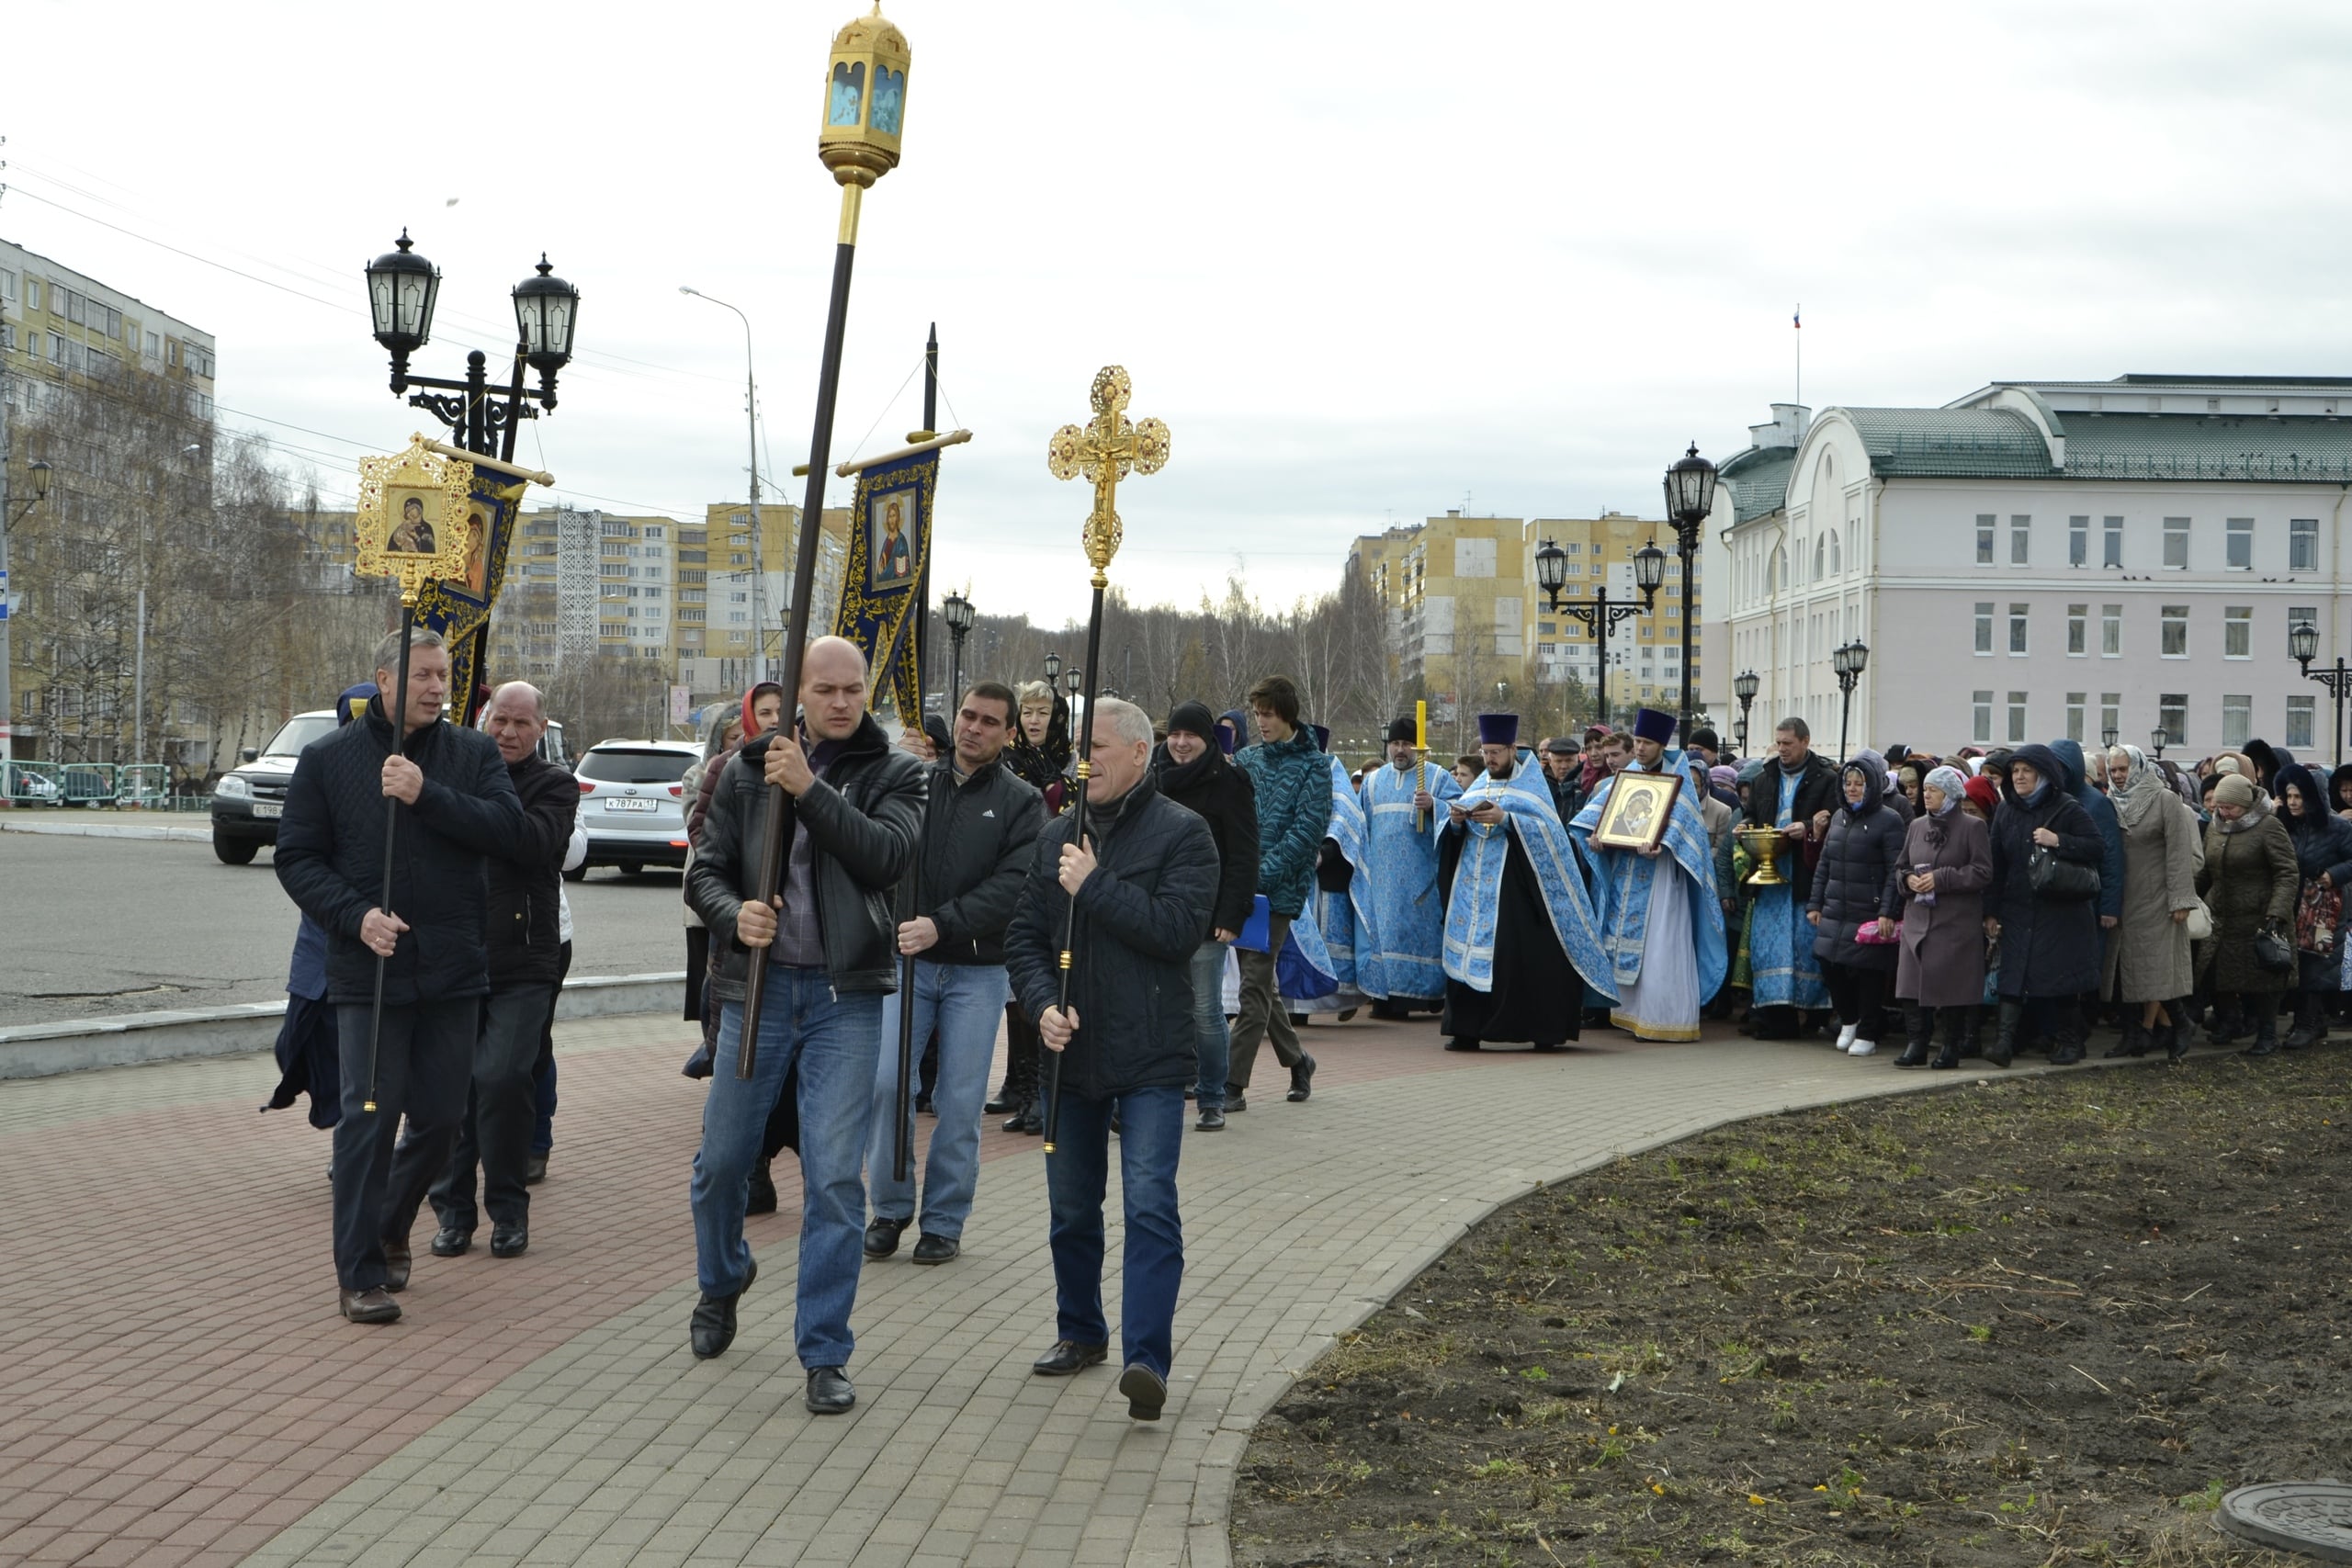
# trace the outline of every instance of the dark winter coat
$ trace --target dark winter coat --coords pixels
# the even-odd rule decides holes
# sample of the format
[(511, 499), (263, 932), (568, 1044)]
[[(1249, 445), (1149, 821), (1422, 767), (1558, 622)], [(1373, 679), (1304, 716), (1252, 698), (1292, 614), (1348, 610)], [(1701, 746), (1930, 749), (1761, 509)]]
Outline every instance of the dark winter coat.
[(1819, 915), (1814, 943), (1816, 957), (1859, 968), (1891, 972), (1897, 966), (1895, 943), (1866, 944), (1857, 940), (1862, 926), (1897, 915), (1902, 901), (1895, 876), (1902, 859), (1906, 821), (1885, 797), (1883, 773), (1867, 766), (1855, 771), (1864, 780), (1864, 797), (1858, 807), (1850, 807), (1841, 796), (1814, 872), (1807, 908)]
[(2088, 781), (2085, 755), (2080, 744), (2068, 738), (2051, 742), (2050, 749), (2064, 769), (2067, 791), (2083, 806), (2106, 846), (2100, 861), (2101, 888), (2097, 903), (2098, 912), (2103, 918), (2120, 918), (2123, 907), (2126, 870), (2122, 828), (2111, 799)]
[[(1813, 818), (1821, 811), (1835, 812), (1842, 808), (1843, 799), (1836, 765), (1816, 753), (1809, 753), (1800, 773), (1792, 803), (1792, 822), (1810, 826)], [(1751, 784), (1744, 818), (1746, 825), (1769, 828), (1775, 825), (1782, 777), (1779, 759), (1767, 756), (1762, 770)], [(1790, 879), (1795, 898), (1805, 901), (1810, 896), (1814, 870), (1807, 854), (1785, 852), (1779, 863), (1781, 874)]]
[[(913, 861), (923, 805), (922, 763), (889, 742), (869, 713), (809, 789), (786, 806), (786, 831), (811, 834), (816, 908), (829, 973), (837, 990), (888, 993), (896, 989), (897, 951), (893, 891)], [(709, 992), (722, 1000), (741, 1000), (751, 969), (748, 951), (735, 938), (741, 904), (757, 893), (764, 839), (766, 739), (763, 738), (729, 757), (714, 794), (687, 878), (688, 900), (709, 929), (714, 963)]]
[[(2295, 783), (2307, 803), (2319, 798), (2320, 781), (2301, 764), (2288, 764), (2279, 771), (2278, 815), (2288, 827), (2300, 865), (2298, 895), (2325, 874), (2339, 893), (2352, 884), (2352, 822), (2323, 809), (2314, 809), (2307, 821), (2288, 817), (2283, 803), (2286, 784)], [(2338, 938), (2325, 954), (2299, 953), (2298, 987), (2305, 990), (2334, 992), (2341, 989), (2342, 937), (2340, 920)]]
[(1212, 740), (1193, 763), (1178, 764), (1169, 756), (1164, 743), (1154, 750), (1151, 766), (1157, 784), (1165, 797), (1202, 817), (1208, 823), (1219, 859), (1219, 873), (1211, 918), (1211, 928), (1239, 932), (1251, 913), (1259, 878), (1259, 833), (1254, 789), (1250, 774), (1234, 765)]
[(2082, 806), (2066, 788), (2064, 766), (2048, 746), (2034, 743), (2017, 748), (2008, 761), (2030, 763), (2042, 779), (2038, 800), (2030, 806), (2015, 795), (2005, 765), (1998, 782), (2003, 797), (1991, 827), (1993, 877), (1986, 895), (1986, 912), (2000, 922), (1999, 994), (2006, 999), (2079, 996), (2098, 989), (2104, 950), (2098, 923), (2098, 898), (2062, 902), (2035, 896), (2029, 870), (2034, 832), (2046, 827), (2058, 837), (2055, 857), (2097, 868), (2106, 855), (2105, 842)]
[(492, 987), (555, 986), (560, 981), (560, 870), (574, 828), (581, 793), (572, 773), (534, 754), (506, 769), (519, 798), (523, 816), (519, 831), (488, 864), (488, 964)]
[(2205, 862), (2196, 882), (2213, 916), (2214, 936), (2198, 947), (2200, 972), (2210, 966), (2210, 987), (2219, 994), (2277, 994), (2291, 988), (2298, 976), (2292, 971), (2275, 972), (2265, 968), (2253, 956), (2252, 939), (2267, 924), (2290, 934), (2300, 886), (2300, 868), (2292, 839), (2267, 793), (2259, 795), (2236, 824), (2225, 823), (2218, 815), (2206, 826)]
[(1286, 741), (1263, 741), (1239, 750), (1234, 763), (1250, 775), (1254, 790), (1259, 830), (1260, 858), (1257, 890), (1267, 896), (1272, 914), (1295, 918), (1316, 889), (1316, 872), (1321, 842), (1328, 832), (1332, 796), (1330, 767), (1310, 731), (1302, 727)]
[[(1208, 822), (1160, 795), (1148, 769), (1106, 825), (1089, 820), (1098, 863), (1078, 893), (1069, 999), (1080, 1024), (1062, 1057), (1064, 1090), (1094, 1100), (1140, 1089), (1182, 1087), (1198, 1076), (1190, 964), (1209, 929), (1218, 872)], [(1035, 846), (1025, 886), (1004, 942), (1012, 993), (1032, 1019), (1058, 1003), (1063, 923), (1070, 900), (1057, 881), (1061, 850), (1069, 840), (1072, 821), (1063, 817), (1046, 824)]]
[(923, 768), (927, 790), (921, 854), (920, 898), (915, 911), (933, 919), (938, 930), (938, 943), (918, 956), (928, 962), (969, 965), (995, 965), (1003, 964), (1002, 938), (1019, 897), (1037, 835), (1046, 823), (1039, 793), (998, 761), (958, 784), (952, 763), (943, 759)]
[[(1984, 895), (1992, 877), (1991, 835), (1986, 824), (1956, 807), (1943, 817), (1918, 816), (1907, 830), (1898, 870), (1903, 923), (1895, 996), (1928, 1008), (1975, 1007), (1982, 1002), (1985, 967)], [(1928, 905), (1908, 892), (1908, 878), (1922, 864), (1932, 869), (1937, 879), (1933, 903)]]
[[(522, 809), (504, 762), (489, 736), (437, 721), (409, 735), (401, 750), (425, 773), (419, 799), (398, 812), (390, 909), (408, 925), (384, 966), (384, 1001), (397, 1006), (483, 995), (491, 987), (485, 943), (487, 859), (505, 852), (522, 829)], [(327, 933), (328, 997), (336, 1003), (363, 1003), (374, 997), (379, 959), (358, 940), (363, 919), (382, 897), (386, 813), (392, 804), (382, 793), (381, 773), (393, 746), (390, 722), (371, 705), (369, 714), (304, 748), (290, 781), (273, 862), (288, 896)]]

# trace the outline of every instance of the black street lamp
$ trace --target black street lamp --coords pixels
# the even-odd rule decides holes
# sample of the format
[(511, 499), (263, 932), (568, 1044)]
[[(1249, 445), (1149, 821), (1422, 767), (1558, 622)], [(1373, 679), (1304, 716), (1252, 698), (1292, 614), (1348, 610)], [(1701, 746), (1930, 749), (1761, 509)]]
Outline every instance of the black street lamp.
[(2310, 621), (2299, 621), (2290, 628), (2290, 655), (2298, 662), (2304, 676), (2325, 686), (2335, 696), (2335, 766), (2341, 767), (2344, 763), (2346, 700), (2348, 691), (2352, 691), (2352, 670), (2340, 654), (2332, 666), (2314, 672), (2310, 665), (2318, 653), (2318, 630)]
[(948, 703), (959, 705), (962, 694), (961, 668), (965, 639), (974, 625), (975, 614), (972, 604), (960, 593), (951, 592), (943, 601), (941, 610), (943, 620), (951, 637), (951, 675)]
[[(410, 356), (428, 344), (440, 280), (439, 269), (414, 252), (404, 230), (395, 247), (365, 268), (376, 340), (391, 355), (390, 388), (396, 396), (415, 388), (437, 389), (412, 393), (409, 402), (434, 413), (452, 433), (454, 443), (470, 453), (512, 462), (519, 423), (537, 416), (533, 400), (550, 412), (555, 408), (557, 375), (571, 358), (580, 296), (576, 288), (554, 275), (544, 254), (534, 275), (514, 287), (513, 296), (518, 335), (511, 378), (501, 399), (493, 400), (488, 384), (487, 357), (478, 349), (468, 354), (466, 379), (456, 381), (410, 374)], [(526, 366), (538, 372), (537, 388), (523, 385)]]
[(2103, 728), (2103, 743), (2106, 750), (2112, 750), (2120, 739), (2120, 731), (2118, 728), (2110, 725)]
[(1686, 455), (1665, 472), (1664, 490), (1668, 517), (1675, 526), (1681, 566), (1681, 681), (1679, 713), (1679, 734), (1686, 746), (1692, 728), (1692, 628), (1695, 616), (1694, 570), (1701, 529), (1713, 509), (1718, 477), (1716, 467), (1698, 454), (1694, 439)]
[(1847, 750), (1852, 693), (1866, 667), (1870, 649), (1858, 639), (1834, 650), (1832, 658), (1833, 670), (1841, 692), (1840, 757), (1842, 761), (1850, 758), (1851, 753)]
[(1596, 584), (1592, 602), (1583, 603), (1561, 598), (1566, 578), (1566, 553), (1548, 539), (1536, 553), (1538, 579), (1546, 594), (1550, 613), (1568, 615), (1583, 624), (1599, 643), (1599, 723), (1609, 724), (1608, 690), (1609, 646), (1611, 631), (1618, 622), (1645, 613), (1654, 607), (1655, 594), (1663, 579), (1665, 554), (1653, 544), (1644, 546), (1634, 556), (1636, 582), (1643, 594), (1641, 604), (1610, 602), (1606, 581)]
[(2155, 758), (2161, 760), (2169, 739), (2168, 731), (2160, 726), (2152, 731), (2151, 741), (2151, 748)]
[(1062, 665), (1062, 659), (1058, 652), (1050, 649), (1045, 654), (1043, 662), (1046, 682), (1050, 684), (1058, 679)]
[(1740, 716), (1737, 725), (1737, 742), (1740, 754), (1744, 759), (1747, 752), (1750, 710), (1760, 687), (1760, 679), (1751, 668), (1736, 677), (1734, 683), (1735, 693), (1740, 706)]

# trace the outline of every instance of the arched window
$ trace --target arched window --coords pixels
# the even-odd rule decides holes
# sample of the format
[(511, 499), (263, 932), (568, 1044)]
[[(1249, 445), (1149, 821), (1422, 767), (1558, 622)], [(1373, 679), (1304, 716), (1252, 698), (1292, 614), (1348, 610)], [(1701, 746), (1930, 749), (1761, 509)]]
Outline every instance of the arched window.
[(1828, 535), (1816, 536), (1814, 554), (1813, 580), (1817, 581), (1826, 575)]
[(1785, 580), (1787, 571), (1785, 551), (1781, 547), (1775, 546), (1769, 560), (1766, 577), (1766, 592), (1768, 595), (1777, 594)]
[(1828, 536), (1829, 548), (1829, 570), (1834, 574), (1842, 572), (1842, 554), (1838, 533), (1833, 530)]

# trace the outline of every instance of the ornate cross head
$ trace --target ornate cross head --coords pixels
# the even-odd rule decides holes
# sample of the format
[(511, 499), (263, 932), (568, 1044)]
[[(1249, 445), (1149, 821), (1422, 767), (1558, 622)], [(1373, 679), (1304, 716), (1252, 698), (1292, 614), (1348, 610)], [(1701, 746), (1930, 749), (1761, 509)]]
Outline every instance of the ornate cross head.
[(1131, 379), (1123, 367), (1110, 366), (1097, 372), (1089, 397), (1095, 416), (1083, 427), (1068, 423), (1056, 432), (1049, 443), (1046, 466), (1055, 478), (1067, 480), (1082, 475), (1094, 485), (1095, 500), (1082, 536), (1086, 552), (1094, 570), (1093, 586), (1100, 590), (1107, 585), (1106, 569), (1122, 541), (1122, 525), (1115, 508), (1116, 487), (1130, 472), (1148, 476), (1162, 468), (1170, 457), (1170, 436), (1167, 426), (1156, 418), (1129, 423), (1125, 412), (1131, 398)]

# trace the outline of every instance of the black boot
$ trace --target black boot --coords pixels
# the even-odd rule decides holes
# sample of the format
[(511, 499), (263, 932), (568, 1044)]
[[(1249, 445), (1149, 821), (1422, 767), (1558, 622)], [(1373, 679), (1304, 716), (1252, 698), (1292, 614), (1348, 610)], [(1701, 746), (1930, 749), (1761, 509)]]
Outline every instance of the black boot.
[(1929, 1066), (1930, 1070), (1952, 1070), (1959, 1066), (1962, 1057), (1962, 1044), (1965, 1024), (1963, 1020), (1973, 1018), (1976, 1009), (1939, 1009), (1944, 1017), (1944, 1042), (1940, 1050)]
[(1960, 1010), (1961, 1017), (1959, 1045), (1959, 1057), (1963, 1060), (1981, 1059), (1983, 1055), (1981, 1036), (1984, 1010), (1982, 1004)]
[(2119, 1043), (2104, 1053), (2104, 1059), (2143, 1056), (2154, 1043), (2150, 1032), (2136, 1014), (2127, 1017)]
[(2324, 1037), (2325, 1025), (2320, 1012), (2320, 999), (2316, 992), (2293, 993), (2293, 1026), (2283, 1041), (2283, 1048), (2290, 1051), (2304, 1049)]
[(1916, 1068), (1927, 1066), (1933, 1039), (1936, 1010), (1907, 1002), (1905, 1012), (1907, 1037), (1905, 1049), (1894, 1065), (1899, 1068)]
[(2050, 1059), (2052, 1066), (2064, 1066), (2080, 1064), (2086, 1057), (2086, 1027), (2078, 1014), (2068, 1018), (2062, 1022), (2057, 1038), (2053, 1041)]
[(2255, 1040), (2243, 1054), (2248, 1056), (2266, 1056), (2277, 1054), (2280, 1050), (2278, 1027), (2278, 995), (2267, 994), (2252, 999), (2251, 1010), (2255, 1016)]
[(2167, 1063), (2177, 1063), (2187, 1055), (2192, 1043), (2192, 1032), (2187, 1017), (2188, 998), (2180, 998), (2165, 1004), (2166, 1021), (2160, 1023), (2153, 1032), (2154, 1042), (2164, 1049)]
[(2229, 1046), (2247, 1032), (2245, 998), (2233, 996), (2215, 999), (2207, 1026), (2207, 1043), (2218, 1046)]
[(2015, 1058), (2024, 1010), (2023, 1001), (2003, 998), (1999, 1003), (1996, 1040), (1985, 1057), (1996, 1067), (2007, 1068)]

